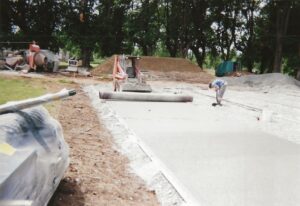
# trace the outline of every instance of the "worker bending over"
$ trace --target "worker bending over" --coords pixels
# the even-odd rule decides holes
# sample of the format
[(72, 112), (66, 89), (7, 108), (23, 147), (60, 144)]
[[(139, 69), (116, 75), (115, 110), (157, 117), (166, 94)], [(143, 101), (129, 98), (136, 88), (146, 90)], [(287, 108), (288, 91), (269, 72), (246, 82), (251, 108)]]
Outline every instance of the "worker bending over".
[(218, 105), (222, 106), (221, 102), (226, 89), (227, 83), (225, 80), (219, 79), (215, 79), (214, 81), (209, 84), (209, 88), (214, 88), (216, 92), (216, 99), (217, 103), (213, 103), (212, 105), (214, 106)]

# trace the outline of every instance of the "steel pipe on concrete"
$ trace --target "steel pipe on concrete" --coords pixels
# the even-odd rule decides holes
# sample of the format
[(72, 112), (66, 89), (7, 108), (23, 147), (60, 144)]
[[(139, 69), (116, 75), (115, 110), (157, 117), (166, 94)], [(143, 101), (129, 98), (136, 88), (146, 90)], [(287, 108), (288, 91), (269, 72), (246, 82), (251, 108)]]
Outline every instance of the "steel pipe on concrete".
[(99, 92), (99, 98), (102, 99), (120, 100), (127, 101), (142, 101), (161, 102), (192, 102), (193, 100), (193, 96), (187, 95), (167, 94), (144, 93), (121, 92)]

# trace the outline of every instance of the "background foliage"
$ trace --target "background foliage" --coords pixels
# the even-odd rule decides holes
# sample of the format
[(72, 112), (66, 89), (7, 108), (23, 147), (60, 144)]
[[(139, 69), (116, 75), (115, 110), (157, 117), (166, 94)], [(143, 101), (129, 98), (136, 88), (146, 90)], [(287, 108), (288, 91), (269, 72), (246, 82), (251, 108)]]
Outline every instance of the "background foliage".
[(43, 48), (47, 48), (57, 52), (59, 48), (69, 51), (83, 59), (84, 65), (89, 66), (92, 56), (103, 57), (124, 53), (129, 54), (166, 56), (189, 58), (193, 60), (201, 67), (213, 67), (224, 60), (239, 60), (242, 66), (251, 72), (254, 68), (261, 73), (272, 72), (285, 72), (300, 79), (300, 1), (296, 0), (164, 0), (51, 0), (0, 0), (0, 47), (5, 48), (27, 48), (30, 41), (35, 40)]

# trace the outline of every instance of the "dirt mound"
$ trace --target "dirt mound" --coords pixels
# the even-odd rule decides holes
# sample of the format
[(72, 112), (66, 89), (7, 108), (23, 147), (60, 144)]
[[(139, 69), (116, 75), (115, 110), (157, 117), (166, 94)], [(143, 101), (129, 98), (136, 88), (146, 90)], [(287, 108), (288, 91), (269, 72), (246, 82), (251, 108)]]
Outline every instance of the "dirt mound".
[(109, 58), (97, 67), (96, 68), (92, 70), (92, 75), (95, 76), (99, 76), (103, 74), (112, 74), (112, 71), (114, 62), (114, 58), (113, 56)]
[(227, 80), (229, 85), (238, 86), (244, 86), (260, 88), (268, 87), (272, 88), (273, 87), (287, 87), (300, 86), (300, 82), (293, 78), (289, 76), (283, 74), (277, 73), (269, 73), (271, 74), (252, 75), (248, 75), (240, 77), (224, 77), (223, 79)]
[[(180, 58), (153, 57), (147, 56), (143, 56), (139, 62), (139, 66), (142, 72), (146, 75), (148, 80), (157, 80), (178, 81), (182, 81), (194, 83), (207, 83), (213, 79), (213, 76), (201, 70), (202, 69), (190, 61), (186, 59)], [(114, 57), (111, 57), (104, 62), (104, 63), (100, 65), (92, 71), (92, 76), (100, 76), (110, 74), (112, 74), (112, 70), (114, 61)]]
[(186, 59), (180, 58), (174, 58), (158, 57), (154, 57), (144, 56), (146, 57), (142, 57), (140, 64), (141, 70), (161, 71), (164, 72), (172, 71), (185, 72), (198, 72), (202, 69), (190, 61)]
[(180, 72), (176, 71), (172, 72), (167, 72), (153, 71), (149, 73), (147, 78), (148, 80), (171, 81), (180, 81), (190, 83), (198, 83), (207, 84), (213, 80), (214, 76), (212, 76), (212, 75), (202, 71), (196, 72)]
[[(188, 72), (198, 72), (202, 69), (190, 61), (186, 59), (180, 58), (174, 58), (158, 57), (142, 56), (139, 62), (139, 67), (140, 67), (142, 71), (156, 71), (167, 72), (171, 71)], [(96, 76), (109, 73), (111, 75), (114, 61), (114, 57), (110, 57), (107, 61), (100, 65), (92, 71), (92, 75)]]

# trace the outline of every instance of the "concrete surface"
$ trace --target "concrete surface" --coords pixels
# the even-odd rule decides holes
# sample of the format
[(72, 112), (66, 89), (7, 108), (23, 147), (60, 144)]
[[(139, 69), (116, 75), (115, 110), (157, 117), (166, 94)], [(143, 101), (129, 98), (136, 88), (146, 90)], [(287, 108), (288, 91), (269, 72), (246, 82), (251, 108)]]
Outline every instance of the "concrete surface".
[[(278, 91), (265, 93), (249, 91), (227, 91), (227, 95), (235, 104), (224, 102), (224, 107), (212, 107), (211, 104), (214, 100), (212, 91), (200, 90), (197, 86), (175, 83), (163, 88), (159, 83), (152, 84), (155, 91), (174, 92), (194, 95), (194, 103), (156, 103), (107, 101), (106, 103), (114, 110), (157, 156), (181, 183), (185, 186), (201, 205), (216, 206), (276, 206), (283, 205), (295, 206), (300, 204), (300, 146), (291, 137), (299, 136), (300, 132), (294, 125), (299, 125), (299, 103), (299, 91), (293, 91), (297, 94), (289, 97), (288, 101), (282, 101), (286, 92), (278, 93)], [(262, 111), (271, 109), (274, 117), (262, 118)], [(259, 111), (248, 110), (238, 104), (243, 104), (257, 107)], [(290, 121), (291, 113), (295, 115), (294, 119)], [(265, 127), (270, 124), (274, 127)], [(285, 110), (290, 106), (290, 111)]]

